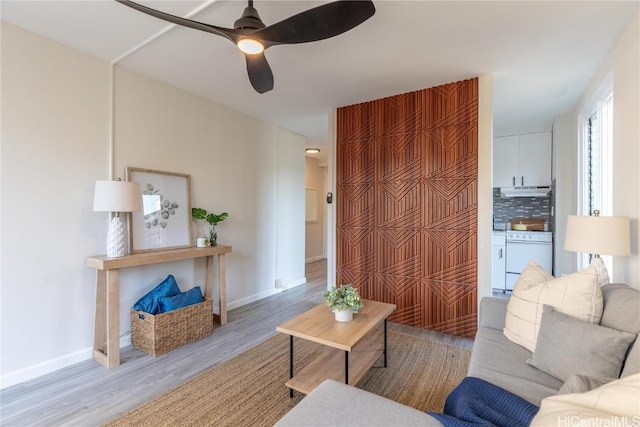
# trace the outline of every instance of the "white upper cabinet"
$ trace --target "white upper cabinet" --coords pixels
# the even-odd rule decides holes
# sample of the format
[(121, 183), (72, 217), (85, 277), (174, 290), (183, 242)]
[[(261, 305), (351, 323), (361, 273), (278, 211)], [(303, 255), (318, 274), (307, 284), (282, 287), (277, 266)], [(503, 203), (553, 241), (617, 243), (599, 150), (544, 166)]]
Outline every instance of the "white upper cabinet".
[(552, 143), (551, 132), (541, 132), (507, 137), (494, 138), (493, 157), (493, 187), (530, 186), (551, 186)]
[(503, 187), (516, 186), (515, 182), (516, 178), (519, 174), (518, 169), (518, 150), (519, 152), (518, 136), (510, 136), (508, 137), (494, 138), (493, 157), (493, 187)]

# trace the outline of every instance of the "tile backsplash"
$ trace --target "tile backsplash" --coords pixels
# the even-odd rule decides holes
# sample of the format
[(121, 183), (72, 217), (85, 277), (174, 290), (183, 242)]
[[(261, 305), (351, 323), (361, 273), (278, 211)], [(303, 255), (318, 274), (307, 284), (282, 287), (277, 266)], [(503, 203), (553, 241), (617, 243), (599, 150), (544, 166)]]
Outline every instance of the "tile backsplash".
[(517, 217), (543, 219), (547, 222), (551, 223), (551, 194), (546, 197), (528, 197), (506, 198), (500, 197), (500, 188), (493, 188), (493, 218), (494, 223), (509, 223), (511, 219)]

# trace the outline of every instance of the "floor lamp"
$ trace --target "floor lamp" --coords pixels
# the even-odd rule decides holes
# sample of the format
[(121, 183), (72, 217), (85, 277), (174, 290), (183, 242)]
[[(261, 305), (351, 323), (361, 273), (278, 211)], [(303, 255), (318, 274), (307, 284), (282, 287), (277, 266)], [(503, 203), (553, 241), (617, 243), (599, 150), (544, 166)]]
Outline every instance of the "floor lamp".
[(126, 248), (124, 228), (119, 213), (122, 212), (134, 212), (142, 210), (142, 201), (141, 190), (139, 184), (131, 182), (125, 182), (118, 179), (114, 181), (96, 181), (95, 187), (93, 211), (111, 212), (115, 213), (110, 222), (109, 230), (107, 236), (107, 257), (121, 257), (126, 255)]
[(629, 217), (613, 217), (599, 216), (600, 211), (594, 210), (594, 216), (568, 216), (564, 249), (569, 251), (595, 254), (590, 265), (597, 269), (600, 280), (600, 284), (604, 285), (610, 282), (609, 276), (601, 255), (626, 256), (630, 255), (630, 238)]

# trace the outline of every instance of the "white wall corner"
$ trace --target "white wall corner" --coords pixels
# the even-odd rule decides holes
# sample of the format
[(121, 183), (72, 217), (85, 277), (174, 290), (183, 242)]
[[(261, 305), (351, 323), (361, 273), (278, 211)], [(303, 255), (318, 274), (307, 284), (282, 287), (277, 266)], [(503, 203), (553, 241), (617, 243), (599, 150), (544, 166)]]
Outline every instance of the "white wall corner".
[(491, 272), (491, 252), (493, 199), (492, 181), (493, 167), (492, 163), (493, 135), (493, 128), (492, 75), (484, 75), (479, 77), (478, 86), (479, 93), (478, 108), (478, 191), (477, 257), (478, 272), (477, 299), (478, 305), (483, 297), (492, 295), (491, 285), (492, 281)]

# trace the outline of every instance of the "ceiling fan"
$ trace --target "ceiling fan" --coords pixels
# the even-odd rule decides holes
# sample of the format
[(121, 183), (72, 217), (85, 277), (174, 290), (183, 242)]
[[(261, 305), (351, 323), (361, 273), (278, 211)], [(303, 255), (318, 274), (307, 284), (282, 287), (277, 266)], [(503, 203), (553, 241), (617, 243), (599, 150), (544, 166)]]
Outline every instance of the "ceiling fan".
[(254, 89), (260, 94), (273, 90), (274, 82), (273, 74), (263, 51), (272, 46), (283, 44), (296, 44), (317, 41), (337, 36), (359, 25), (375, 14), (375, 8), (372, 1), (340, 0), (318, 6), (295, 15), (269, 26), (265, 26), (253, 4), (253, 0), (248, 0), (248, 4), (239, 19), (235, 21), (233, 29), (219, 27), (176, 16), (153, 9), (128, 0), (116, 0), (116, 1), (144, 13), (175, 24), (203, 31), (224, 37), (236, 44), (245, 56), (249, 79)]

